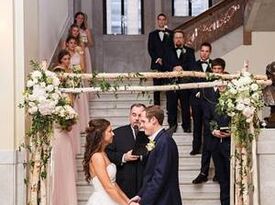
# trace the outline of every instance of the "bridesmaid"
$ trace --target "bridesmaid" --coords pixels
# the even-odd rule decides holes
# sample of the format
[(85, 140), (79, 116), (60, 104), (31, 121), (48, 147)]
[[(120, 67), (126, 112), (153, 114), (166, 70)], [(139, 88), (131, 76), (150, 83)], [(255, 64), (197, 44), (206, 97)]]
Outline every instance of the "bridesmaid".
[[(76, 166), (74, 153), (73, 153), (71, 132), (72, 126), (66, 130), (64, 130), (59, 127), (55, 126), (54, 131), (54, 136), (52, 154), (52, 161), (51, 182), (51, 205), (77, 205), (76, 177), (75, 172)], [(60, 50), (58, 57), (58, 65), (52, 70), (55, 72), (70, 72), (69, 66), (70, 64), (70, 53), (66, 50)]]
[[(73, 131), (72, 129), (73, 135), (73, 147), (75, 155), (80, 153), (80, 134), (84, 132), (85, 132), (86, 127), (88, 126), (89, 118), (88, 98), (86, 93), (81, 93), (75, 98), (74, 105), (74, 109), (78, 112), (79, 116), (79, 119), (77, 123), (73, 127)], [(74, 65), (75, 66), (80, 67), (82, 72), (85, 70), (84, 67), (84, 60), (83, 51), (78, 47), (77, 46), (77, 39), (71, 36), (69, 36), (66, 41), (66, 48), (69, 52), (71, 56), (70, 62), (70, 66), (72, 69)]]
[(93, 46), (94, 42), (93, 41), (91, 30), (87, 28), (87, 15), (84, 13), (79, 11), (79, 12), (76, 13), (74, 17), (74, 24), (78, 25), (80, 29), (80, 43), (83, 44), (85, 53), (85, 55), (86, 71), (87, 73), (91, 73), (92, 72), (92, 68), (91, 59), (89, 48)]

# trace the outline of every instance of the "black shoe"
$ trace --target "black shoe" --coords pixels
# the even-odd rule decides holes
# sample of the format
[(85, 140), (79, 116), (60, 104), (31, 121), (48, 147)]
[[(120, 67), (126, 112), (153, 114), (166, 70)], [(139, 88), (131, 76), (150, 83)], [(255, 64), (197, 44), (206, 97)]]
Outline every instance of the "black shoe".
[(213, 178), (213, 182), (218, 182), (218, 181), (216, 174)]
[(200, 173), (192, 182), (194, 184), (200, 184), (204, 182), (207, 182), (208, 180), (207, 176)]
[(190, 155), (194, 155), (201, 154), (200, 151), (192, 150), (190, 153)]

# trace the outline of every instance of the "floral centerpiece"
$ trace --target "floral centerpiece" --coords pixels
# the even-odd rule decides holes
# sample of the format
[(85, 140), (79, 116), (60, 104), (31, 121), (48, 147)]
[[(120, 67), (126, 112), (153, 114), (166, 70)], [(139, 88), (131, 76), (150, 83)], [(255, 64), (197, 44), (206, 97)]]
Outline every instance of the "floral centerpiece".
[[(255, 140), (260, 131), (260, 121), (258, 117), (258, 113), (264, 105), (263, 98), (262, 89), (250, 73), (245, 71), (240, 73), (239, 77), (229, 82), (224, 92), (221, 93), (217, 107), (218, 111), (226, 114), (231, 117), (231, 132), (235, 145), (235, 149), (233, 162), (235, 171), (234, 175), (235, 187), (235, 200), (234, 204), (250, 204), (250, 194), (252, 194), (255, 188), (257, 181), (254, 177), (257, 168), (256, 164), (255, 155), (256, 150), (255, 145)], [(255, 152), (251, 152), (253, 148)]]
[(61, 84), (59, 79), (55, 73), (44, 69), (41, 65), (35, 62), (32, 62), (34, 69), (29, 75), (24, 93), (24, 102), (20, 107), (25, 107), (32, 120), (29, 132), (28, 133), (28, 138), (27, 142), (21, 145), (29, 152), (29, 158), (26, 164), (30, 170), (26, 182), (29, 182), (29, 204), (46, 204), (46, 187), (47, 167), (51, 152), (51, 143), (54, 123), (65, 130), (69, 130), (72, 125), (76, 122), (78, 115), (71, 106), (71, 102), (68, 97), (60, 92), (59, 88)]

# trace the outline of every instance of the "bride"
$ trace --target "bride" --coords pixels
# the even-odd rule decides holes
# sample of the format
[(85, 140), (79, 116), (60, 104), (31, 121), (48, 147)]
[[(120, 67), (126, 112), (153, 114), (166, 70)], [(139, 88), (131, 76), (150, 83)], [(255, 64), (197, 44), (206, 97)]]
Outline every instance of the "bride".
[(127, 205), (129, 201), (128, 197), (123, 193), (115, 181), (116, 177), (116, 168), (115, 164), (111, 163), (105, 152), (105, 147), (111, 143), (114, 135), (110, 122), (104, 119), (94, 119), (89, 122), (89, 127), (87, 128), (87, 132), (85, 150), (83, 164), (85, 176), (86, 181), (92, 184), (94, 188), (94, 190), (88, 201), (87, 205)]

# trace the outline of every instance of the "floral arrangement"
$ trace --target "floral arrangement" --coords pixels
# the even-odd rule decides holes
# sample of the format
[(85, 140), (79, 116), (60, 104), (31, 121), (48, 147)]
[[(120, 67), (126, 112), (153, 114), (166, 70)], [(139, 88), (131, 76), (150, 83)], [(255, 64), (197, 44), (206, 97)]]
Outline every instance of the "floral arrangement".
[(247, 128), (248, 130), (251, 122), (258, 131), (259, 127), (259, 119), (257, 114), (261, 109), (264, 106), (262, 90), (261, 86), (259, 85), (253, 77), (253, 75), (245, 71), (240, 73), (239, 77), (229, 82), (224, 92), (221, 92), (221, 95), (219, 99), (218, 106), (218, 110), (229, 115), (232, 119), (231, 128), (233, 132), (234, 137), (235, 137), (241, 142), (245, 142), (248, 138), (251, 142), (251, 136), (247, 136)]
[(257, 83), (252, 74), (251, 74), (243, 70), (237, 78), (230, 81), (224, 91), (220, 93), (221, 95), (217, 107), (218, 111), (226, 114), (231, 117), (231, 133), (235, 144), (235, 148), (233, 161), (235, 173), (234, 172), (235, 192), (235, 200), (234, 204), (250, 204), (250, 194), (256, 195), (258, 193), (253, 193), (255, 188), (257, 185), (257, 179), (255, 178), (257, 166), (255, 158), (256, 149), (255, 146), (255, 141), (260, 131), (260, 121), (258, 117), (258, 113), (263, 106), (264, 106), (262, 90), (261, 86)]
[(78, 115), (72, 107), (71, 102), (68, 96), (61, 93), (59, 89), (61, 86), (61, 82), (55, 73), (44, 69), (40, 64), (32, 61), (32, 65), (34, 69), (29, 75), (24, 93), (24, 103), (19, 106), (26, 108), (27, 112), (32, 118), (30, 129), (27, 135), (28, 137), (27, 142), (22, 144), (20, 148), (26, 148), (30, 155), (26, 163), (25, 164), (29, 169), (28, 175), (25, 181), (29, 185), (28, 189), (29, 193), (29, 204), (46, 204), (46, 183), (48, 162), (51, 152), (51, 143), (53, 130), (53, 126), (56, 125), (65, 130), (69, 130), (72, 125), (76, 123)]

